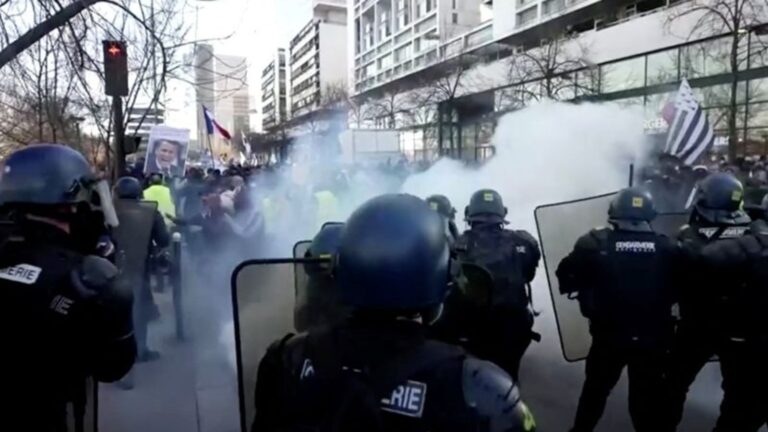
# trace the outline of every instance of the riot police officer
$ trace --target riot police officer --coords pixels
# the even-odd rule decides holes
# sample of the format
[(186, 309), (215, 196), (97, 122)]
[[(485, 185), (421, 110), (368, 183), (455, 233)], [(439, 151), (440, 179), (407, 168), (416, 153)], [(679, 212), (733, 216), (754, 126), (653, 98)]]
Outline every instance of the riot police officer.
[(338, 431), (521, 431), (535, 429), (534, 420), (520, 398), (514, 382), (504, 371), (490, 363), (467, 356), (462, 349), (427, 339), (424, 328), (438, 315), (449, 285), (449, 250), (440, 219), (423, 200), (409, 195), (383, 195), (367, 202), (352, 214), (343, 229), (335, 262), (335, 276), (343, 301), (353, 309), (351, 318), (343, 324), (288, 337), (272, 345), (260, 364), (256, 392), (256, 416), (253, 429), (262, 432), (299, 430)]
[(455, 222), (456, 209), (453, 206), (448, 198), (443, 195), (431, 195), (426, 200), (427, 202), (433, 210), (443, 217), (446, 224), (446, 234), (448, 237), (450, 245), (453, 245), (459, 236), (459, 232)]
[(717, 293), (720, 297), (724, 316), (720, 356), (723, 379), (724, 398), (721, 407), (721, 413), (715, 431), (755, 432), (768, 421), (768, 397), (765, 389), (768, 384), (768, 321), (765, 314), (768, 309), (768, 224), (762, 219), (751, 224), (749, 232), (740, 238), (715, 241), (703, 247), (700, 254), (701, 265), (709, 267), (713, 272), (727, 277), (731, 283)]
[(674, 286), (674, 269), (679, 256), (675, 242), (653, 230), (650, 223), (657, 215), (650, 194), (637, 188), (627, 188), (618, 193), (611, 203), (608, 212), (609, 227), (593, 229), (578, 239), (573, 250), (558, 266), (557, 274), (562, 294), (577, 295), (582, 313), (589, 320), (592, 343), (586, 362), (586, 376), (572, 432), (593, 431), (603, 413), (608, 396), (618, 381), (624, 368), (628, 369), (629, 383), (629, 409), (635, 431), (658, 431), (656, 401), (663, 381), (664, 361), (674, 330), (672, 306), (675, 301)]
[[(139, 274), (126, 274), (122, 276), (135, 281), (130, 284), (134, 290), (134, 310), (133, 315), (138, 353), (137, 361), (142, 362), (159, 359), (159, 353), (148, 348), (147, 341), (148, 323), (160, 316), (153, 298), (150, 283), (150, 267), (167, 268), (170, 264), (167, 250), (171, 239), (163, 217), (156, 207), (144, 207), (140, 205), (142, 190), (140, 181), (133, 177), (122, 177), (115, 183), (116, 208), (123, 225), (115, 229), (115, 234), (122, 238), (117, 246), (125, 251), (123, 272), (135, 272)], [(131, 246), (137, 246), (134, 254)]]
[[(454, 248), (459, 261), (477, 265), (489, 271), (493, 278), (494, 285), (491, 296), (491, 303), (483, 321), (474, 323), (475, 330), (464, 345), (473, 355), (497, 363), (517, 381), (521, 359), (533, 339), (538, 337), (532, 330), (534, 320), (531, 305), (530, 283), (533, 279), (541, 256), (537, 241), (526, 231), (514, 231), (504, 229), (507, 210), (498, 192), (487, 188), (474, 193), (465, 211), (465, 216), (470, 228), (459, 237)], [(447, 314), (454, 313), (448, 309)]]
[[(343, 321), (347, 314), (346, 309), (341, 303), (337, 287), (333, 280), (330, 265), (319, 263), (309, 263), (302, 265), (306, 276), (303, 286), (297, 286), (296, 303), (294, 314), (294, 326), (297, 331), (303, 332), (316, 327), (335, 324)], [(329, 258), (336, 254), (344, 224), (338, 223), (326, 223), (313, 239), (303, 258)]]
[(0, 370), (1, 391), (3, 395), (3, 423), (13, 430), (62, 431), (67, 429), (67, 404), (73, 401), (76, 425), (82, 426), (82, 408), (77, 406), (85, 400), (85, 382), (89, 375), (100, 381), (111, 382), (119, 379), (131, 368), (135, 355), (131, 318), (131, 291), (119, 291), (112, 281), (118, 272), (112, 263), (92, 254), (99, 239), (105, 232), (105, 223), (114, 226), (117, 222), (107, 184), (93, 176), (91, 167), (83, 156), (70, 148), (58, 145), (33, 145), (10, 154), (3, 164), (0, 185), (0, 203), (5, 220), (0, 249), (0, 287), (6, 306), (0, 326), (4, 347), (3, 366)]
[[(671, 355), (670, 369), (668, 373), (668, 402), (669, 428), (674, 429), (680, 421), (688, 389), (704, 365), (716, 355), (719, 356), (726, 401), (731, 395), (730, 383), (743, 371), (739, 356), (735, 354), (740, 346), (732, 338), (728, 330), (734, 319), (739, 320), (731, 312), (739, 313), (728, 307), (724, 294), (738, 289), (739, 279), (733, 271), (719, 271), (724, 266), (704, 264), (708, 261), (716, 261), (718, 257), (708, 257), (706, 247), (725, 239), (741, 238), (749, 229), (750, 219), (742, 209), (743, 197), (743, 188), (740, 182), (730, 174), (719, 173), (708, 176), (699, 184), (695, 205), (690, 218), (690, 223), (682, 229), (679, 235), (683, 256), (681, 272), (685, 279), (681, 285), (679, 302), (680, 318)], [(721, 407), (721, 417), (732, 418), (730, 405), (724, 402)], [(729, 431), (738, 430), (724, 428), (718, 430)]]

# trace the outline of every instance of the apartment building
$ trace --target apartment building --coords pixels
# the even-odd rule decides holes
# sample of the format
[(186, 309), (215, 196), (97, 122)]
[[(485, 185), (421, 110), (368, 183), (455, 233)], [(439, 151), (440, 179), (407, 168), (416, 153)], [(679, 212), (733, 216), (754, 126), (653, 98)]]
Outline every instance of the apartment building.
[(468, 32), (480, 24), (483, 17), (480, 10), (485, 0), (349, 0), (351, 36), (354, 44), (350, 54), (350, 64), (354, 64), (354, 92), (360, 92), (377, 84), (384, 83), (437, 60), (441, 44), (457, 36)]
[(297, 34), (289, 43), (289, 114), (294, 120), (321, 107), (325, 93), (331, 87), (346, 88), (348, 75), (347, 58), (347, 10), (345, 0), (313, 0), (313, 17)]
[(267, 67), (263, 69), (261, 79), (262, 109), (262, 127), (266, 132), (287, 119), (287, 67), (286, 50), (283, 48), (278, 48), (275, 53), (272, 60)]

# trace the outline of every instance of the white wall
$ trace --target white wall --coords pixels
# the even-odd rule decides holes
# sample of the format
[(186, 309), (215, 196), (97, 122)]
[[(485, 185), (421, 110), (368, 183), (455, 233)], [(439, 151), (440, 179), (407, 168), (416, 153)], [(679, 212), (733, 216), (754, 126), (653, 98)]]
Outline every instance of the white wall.
[(347, 27), (338, 24), (320, 23), (320, 70), (321, 90), (326, 85), (341, 82), (348, 84), (347, 78), (349, 71), (347, 45), (348, 38)]

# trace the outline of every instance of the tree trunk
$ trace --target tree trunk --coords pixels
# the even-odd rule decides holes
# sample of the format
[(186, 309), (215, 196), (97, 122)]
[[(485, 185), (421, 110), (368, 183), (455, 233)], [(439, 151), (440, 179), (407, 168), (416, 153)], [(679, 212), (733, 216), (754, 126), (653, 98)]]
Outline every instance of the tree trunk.
[(38, 24), (0, 51), (0, 69), (11, 61), (19, 54), (37, 42), (52, 31), (67, 24), (70, 20), (81, 12), (94, 4), (105, 0), (79, 0), (65, 7), (55, 14), (44, 21)]

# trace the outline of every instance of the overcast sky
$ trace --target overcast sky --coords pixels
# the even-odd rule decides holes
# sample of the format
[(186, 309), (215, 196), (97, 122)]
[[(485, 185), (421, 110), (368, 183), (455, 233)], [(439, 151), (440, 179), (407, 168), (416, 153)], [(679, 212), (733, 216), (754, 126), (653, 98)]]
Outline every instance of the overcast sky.
[[(211, 2), (198, 2), (198, 12), (191, 8), (187, 13), (188, 22), (193, 23), (197, 20), (196, 36), (192, 31), (191, 37), (199, 40), (224, 38), (231, 35), (228, 39), (211, 41), (216, 55), (233, 55), (246, 57), (248, 62), (249, 91), (252, 101), (257, 104), (250, 109), (261, 109), (260, 80), (261, 71), (271, 59), (274, 51), (279, 47), (287, 47), (289, 41), (311, 18), (311, 0), (218, 0)], [(195, 130), (196, 126), (195, 95), (192, 86), (180, 83), (171, 83), (168, 96), (168, 111), (166, 123), (173, 126), (184, 127)], [(260, 115), (251, 119), (259, 122), (250, 126), (255, 129), (260, 126)]]

